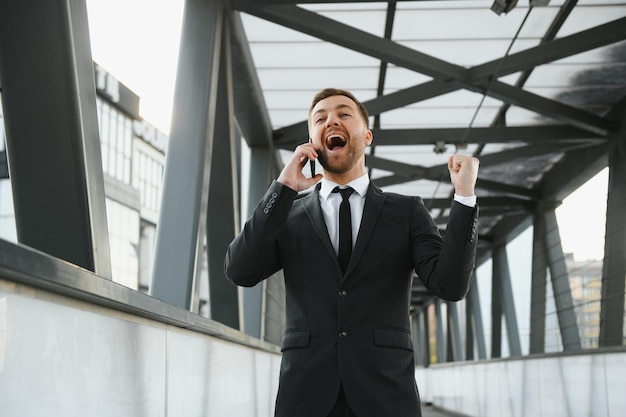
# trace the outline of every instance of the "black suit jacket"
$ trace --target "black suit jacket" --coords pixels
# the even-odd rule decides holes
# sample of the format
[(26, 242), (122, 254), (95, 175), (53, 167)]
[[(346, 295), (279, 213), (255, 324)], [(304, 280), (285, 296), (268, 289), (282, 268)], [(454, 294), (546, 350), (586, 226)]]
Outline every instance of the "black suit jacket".
[(469, 287), (475, 259), (477, 210), (453, 201), (444, 241), (420, 198), (384, 192), (369, 183), (360, 229), (346, 273), (342, 275), (336, 254), (330, 241), (319, 202), (318, 189), (299, 200), (295, 191), (274, 181), (239, 236), (230, 244), (225, 261), (226, 276), (236, 285), (253, 286), (282, 268), (284, 272), (286, 291), (286, 326), (281, 348), (283, 352), (276, 409), (276, 417), (326, 417), (334, 405), (341, 382), (350, 407), (360, 417), (414, 417), (420, 415), (419, 399), (414, 376), (415, 369), (409, 317), (409, 309), (413, 271), (432, 293), (446, 300), (459, 300), (464, 297)]

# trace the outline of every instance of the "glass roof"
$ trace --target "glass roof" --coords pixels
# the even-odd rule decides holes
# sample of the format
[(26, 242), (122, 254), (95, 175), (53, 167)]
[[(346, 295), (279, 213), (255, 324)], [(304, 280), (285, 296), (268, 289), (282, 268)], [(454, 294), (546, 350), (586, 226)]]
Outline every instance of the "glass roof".
[[(289, 5), (290, 1), (268, 0), (242, 9), (241, 17), (273, 129), (297, 131), (306, 141), (306, 130), (298, 130), (306, 120), (308, 107), (314, 94), (325, 87), (336, 87), (350, 90), (365, 104), (413, 93), (416, 98), (398, 102), (371, 118), (370, 125), (377, 128), (368, 161), (372, 177), (383, 189), (431, 198), (449, 198), (452, 191), (448, 178), (439, 174), (453, 152), (480, 155), (481, 159), (481, 178), (492, 186), (479, 191), (484, 196), (506, 195), (526, 199), (570, 148), (547, 139), (536, 147), (537, 138), (518, 133), (480, 143), (467, 139), (475, 129), (536, 127), (540, 129), (581, 127), (580, 139), (597, 138), (597, 130), (604, 130), (604, 115), (626, 95), (626, 42), (622, 39), (603, 41), (608, 34), (579, 33), (626, 17), (626, 3), (615, 0), (551, 1), (547, 7), (530, 7), (528, 2), (522, 0), (507, 14), (498, 15), (491, 10), (492, 2), (479, 0), (455, 1), (397, 1), (394, 6), (384, 2), (357, 2)], [(405, 140), (400, 144), (386, 139), (389, 131), (398, 129), (415, 132), (415, 143)], [(508, 56), (519, 60), (512, 70), (497, 61)], [(280, 153), (283, 163), (297, 143), (291, 142)], [(577, 50), (578, 44), (596, 36), (599, 43)], [(446, 140), (440, 143), (427, 137), (445, 130)], [(545, 44), (562, 38), (570, 42), (551, 49)], [(482, 219), (484, 226), (496, 224), (502, 216), (495, 214), (493, 219)], [(475, 69), (483, 72), (474, 80), (463, 77)], [(426, 179), (417, 174), (426, 168)], [(575, 42), (566, 37), (579, 36)]]

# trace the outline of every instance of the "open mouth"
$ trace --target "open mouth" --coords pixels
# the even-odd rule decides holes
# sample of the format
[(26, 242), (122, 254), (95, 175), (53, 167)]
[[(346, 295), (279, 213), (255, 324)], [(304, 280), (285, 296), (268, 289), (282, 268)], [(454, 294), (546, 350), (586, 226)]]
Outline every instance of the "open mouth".
[(332, 134), (326, 138), (326, 146), (330, 151), (340, 148), (344, 147), (346, 145), (347, 141), (342, 135), (338, 134)]

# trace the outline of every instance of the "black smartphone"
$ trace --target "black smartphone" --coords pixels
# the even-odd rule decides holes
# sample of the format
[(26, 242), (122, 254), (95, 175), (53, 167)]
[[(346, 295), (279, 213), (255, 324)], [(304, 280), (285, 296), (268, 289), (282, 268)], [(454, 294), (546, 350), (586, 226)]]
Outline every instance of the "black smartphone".
[[(309, 162), (311, 174), (311, 177), (314, 177), (315, 175), (315, 160), (311, 159), (310, 158)], [(312, 143), (312, 138), (309, 137), (309, 143)]]

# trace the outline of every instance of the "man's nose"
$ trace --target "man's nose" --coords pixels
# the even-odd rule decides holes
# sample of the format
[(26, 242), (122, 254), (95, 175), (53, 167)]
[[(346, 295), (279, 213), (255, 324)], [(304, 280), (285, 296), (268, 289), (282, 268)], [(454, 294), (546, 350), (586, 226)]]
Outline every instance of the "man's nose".
[(335, 126), (339, 124), (339, 119), (334, 115), (329, 115), (327, 118), (327, 127), (333, 126), (333, 125)]

